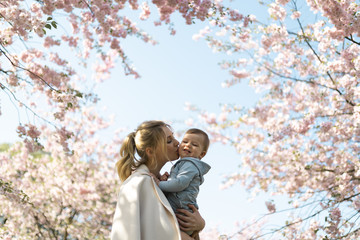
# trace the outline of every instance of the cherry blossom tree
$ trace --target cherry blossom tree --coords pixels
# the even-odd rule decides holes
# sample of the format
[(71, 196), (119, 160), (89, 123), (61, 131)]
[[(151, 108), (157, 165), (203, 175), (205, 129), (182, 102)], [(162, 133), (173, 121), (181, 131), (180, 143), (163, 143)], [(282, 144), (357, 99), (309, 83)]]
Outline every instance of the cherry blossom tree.
[[(250, 15), (248, 22), (232, 23), (225, 17), (212, 23), (193, 38), (205, 38), (214, 51), (228, 53), (230, 58), (221, 63), (221, 67), (229, 71), (231, 79), (224, 82), (224, 87), (230, 87), (246, 80), (259, 94), (260, 98), (254, 106), (246, 109), (233, 103), (224, 104), (220, 114), (209, 113), (190, 105), (189, 108), (199, 113), (201, 119), (216, 140), (233, 146), (239, 153), (240, 168), (224, 180), (224, 187), (229, 187), (234, 184), (241, 183), (253, 192), (262, 191), (282, 196), (286, 195), (290, 200), (289, 216), (281, 227), (256, 235), (254, 239), (268, 236), (275, 232), (279, 233), (278, 238), (291, 239), (357, 239), (360, 235), (360, 190), (359, 186), (360, 176), (359, 160), (360, 148), (360, 85), (360, 4), (354, 0), (277, 0), (260, 2), (268, 8), (269, 20), (265, 23), (260, 21), (256, 16)], [(286, 209), (277, 209), (275, 200), (266, 203), (271, 215)], [(234, 238), (242, 233), (240, 229), (238, 234), (234, 233)]]
[(0, 235), (2, 239), (95, 239), (107, 239), (111, 228), (113, 213), (116, 202), (116, 190), (117, 178), (114, 168), (114, 161), (118, 156), (118, 147), (122, 141), (116, 135), (114, 140), (104, 144), (95, 134), (102, 129), (108, 127), (110, 123), (96, 115), (93, 108), (82, 108), (82, 119), (65, 119), (75, 137), (71, 139), (71, 145), (76, 151), (72, 154), (68, 154), (58, 142), (57, 138), (45, 124), (41, 129), (41, 137), (44, 141), (43, 150), (31, 152), (24, 143), (19, 142), (5, 148), (0, 152), (2, 184), (2, 193), (0, 197), (1, 218)]
[[(108, 239), (116, 196), (116, 184), (117, 178), (113, 168), (121, 138), (105, 143), (96, 138), (98, 132), (109, 126), (108, 120), (103, 119), (98, 112), (97, 105), (99, 100), (93, 88), (111, 76), (111, 69), (121, 64), (125, 74), (137, 78), (141, 76), (135, 69), (122, 46), (125, 39), (136, 38), (151, 44), (157, 43), (150, 35), (136, 25), (137, 21), (150, 20), (151, 11), (158, 12), (154, 25), (167, 25), (172, 35), (176, 32), (171, 19), (172, 14), (180, 14), (188, 24), (209, 19), (216, 20), (227, 14), (235, 21), (243, 21), (243, 15), (222, 6), (221, 0), (156, 0), (150, 1), (124, 0), (6, 0), (0, 2), (0, 92), (10, 98), (19, 113), (19, 125), (16, 131), (23, 141), (1, 149), (0, 156), (1, 163), (0, 176), (0, 238), (11, 239)], [(22, 110), (27, 119), (20, 118)], [(139, 15), (136, 20), (128, 16)]]
[[(66, 141), (73, 136), (64, 123), (65, 115), (81, 112), (81, 108), (89, 104), (97, 103), (98, 99), (96, 93), (92, 91), (94, 86), (110, 77), (111, 69), (115, 67), (119, 60), (122, 64), (125, 75), (131, 75), (136, 78), (140, 77), (128, 58), (121, 44), (127, 38), (138, 38), (145, 42), (153, 44), (157, 43), (150, 35), (136, 25), (136, 20), (148, 20), (152, 10), (157, 10), (159, 14), (154, 23), (156, 25), (164, 24), (169, 26), (171, 35), (176, 32), (171, 21), (171, 15), (175, 13), (180, 14), (187, 24), (193, 24), (196, 20), (203, 21), (208, 18), (216, 19), (226, 14), (230, 14), (233, 21), (242, 20), (243, 16), (222, 6), (220, 0), (215, 1), (205, 0), (154, 0), (150, 7), (147, 1), (130, 0), (102, 1), (72, 0), (68, 1), (58, 0), (14, 1), (10, 0), (0, 2), (0, 56), (1, 60), (0, 71), (1, 77), (0, 87), (2, 94), (7, 94), (13, 103), (17, 105), (17, 111), (24, 110), (26, 114), (35, 116), (36, 123), (19, 119), (18, 133), (30, 151), (35, 151), (41, 149), (42, 145), (39, 137), (41, 133), (38, 124), (45, 123), (53, 126), (53, 131), (66, 151), (70, 151)], [(138, 15), (138, 19), (132, 20), (128, 15), (133, 12)], [(65, 48), (72, 51), (61, 51)]]
[[(262, 95), (255, 107), (248, 110), (232, 104), (225, 104), (218, 116), (200, 110), (200, 115), (216, 140), (234, 146), (241, 156), (241, 169), (224, 179), (225, 188), (240, 181), (251, 191), (265, 191), (291, 198), (293, 213), (282, 227), (274, 230), (288, 239), (353, 239), (359, 236), (359, 151), (360, 121), (359, 100), (360, 38), (359, 4), (354, 0), (279, 0), (262, 2), (267, 6), (271, 20), (265, 24), (252, 15), (245, 17), (237, 11), (223, 7), (220, 0), (153, 0), (151, 5), (146, 1), (128, 0), (48, 0), (24, 1), (5, 0), (0, 2), (0, 56), (1, 92), (8, 95), (22, 109), (36, 117), (36, 122), (21, 122), (16, 132), (25, 140), (1, 151), (0, 205), (2, 210), (0, 232), (1, 238), (52, 238), (57, 239), (108, 238), (114, 204), (116, 180), (112, 165), (117, 156), (117, 147), (122, 139), (105, 144), (94, 137), (95, 133), (108, 126), (107, 122), (96, 114), (97, 95), (91, 90), (92, 86), (107, 79), (119, 60), (125, 74), (140, 77), (122, 47), (123, 40), (132, 37), (155, 44), (151, 36), (136, 26), (136, 22), (127, 16), (130, 10), (139, 13), (139, 20), (148, 20), (152, 10), (158, 10), (159, 17), (154, 24), (168, 26), (171, 34), (175, 34), (171, 19), (172, 14), (179, 13), (189, 25), (198, 20), (209, 20), (211, 25), (194, 38), (205, 37), (210, 47), (219, 52), (225, 52), (233, 56), (230, 61), (224, 61), (221, 65), (233, 78), (223, 83), (226, 88), (245, 80)], [(230, 237), (262, 238), (268, 233), (255, 229), (250, 235), (241, 230)], [(279, 212), (275, 203), (269, 200), (266, 204), (271, 214)], [(314, 18), (302, 17), (306, 12), (313, 14)], [(63, 48), (71, 49), (70, 53), (64, 53)]]
[[(10, 0), (0, 2), (0, 19), (1, 23), (0, 34), (0, 55), (1, 59), (0, 72), (2, 79), (0, 83), (0, 89), (22, 108), (34, 115), (41, 121), (53, 125), (59, 136), (61, 131), (66, 131), (66, 126), (62, 123), (67, 113), (78, 112), (84, 104), (98, 102), (97, 95), (89, 90), (94, 83), (105, 81), (118, 61), (122, 64), (125, 74), (136, 78), (140, 76), (132, 65), (121, 45), (125, 39), (133, 37), (152, 44), (157, 44), (150, 35), (136, 26), (136, 22), (127, 16), (131, 11), (139, 15), (139, 20), (147, 20), (151, 13), (150, 9), (159, 11), (159, 19), (154, 23), (158, 25), (165, 24), (169, 26), (172, 34), (175, 34), (170, 17), (173, 13), (180, 13), (187, 23), (191, 24), (196, 20), (205, 20), (210, 10), (223, 14), (223, 8), (218, 0), (215, 4), (209, 0), (193, 1), (154, 0), (152, 7), (145, 1), (130, 0), (106, 1), (101, 0), (89, 1), (85, 0), (67, 1), (60, 0), (14, 1)], [(35, 124), (28, 124), (21, 121), (18, 131), (19, 136), (23, 137), (29, 148), (41, 147), (38, 137), (41, 131)], [(72, 51), (62, 51), (65, 47)]]

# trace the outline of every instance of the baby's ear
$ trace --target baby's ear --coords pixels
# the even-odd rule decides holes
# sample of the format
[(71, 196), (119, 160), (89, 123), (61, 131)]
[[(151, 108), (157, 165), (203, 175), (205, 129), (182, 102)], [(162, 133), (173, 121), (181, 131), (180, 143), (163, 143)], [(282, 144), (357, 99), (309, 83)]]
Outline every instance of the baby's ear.
[(201, 159), (205, 156), (207, 152), (205, 151), (204, 151), (200, 154), (199, 158)]

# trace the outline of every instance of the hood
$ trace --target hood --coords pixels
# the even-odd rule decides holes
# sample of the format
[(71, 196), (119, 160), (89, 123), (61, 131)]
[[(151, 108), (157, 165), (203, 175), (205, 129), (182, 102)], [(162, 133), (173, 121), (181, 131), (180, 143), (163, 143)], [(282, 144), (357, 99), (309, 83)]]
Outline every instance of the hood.
[(211, 166), (205, 162), (202, 161), (197, 158), (189, 157), (180, 158), (178, 162), (185, 161), (189, 161), (193, 163), (198, 169), (200, 171), (201, 177), (207, 173), (211, 168)]

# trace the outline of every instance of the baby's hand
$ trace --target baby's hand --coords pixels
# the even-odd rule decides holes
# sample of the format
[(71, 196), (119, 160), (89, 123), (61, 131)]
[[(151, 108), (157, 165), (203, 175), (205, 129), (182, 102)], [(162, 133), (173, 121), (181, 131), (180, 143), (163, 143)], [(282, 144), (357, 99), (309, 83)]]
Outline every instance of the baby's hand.
[(160, 176), (160, 181), (167, 181), (168, 177), (169, 177), (169, 173), (167, 172), (164, 173), (164, 174)]
[(154, 180), (157, 185), (159, 185), (160, 181), (154, 174), (150, 173), (149, 174)]

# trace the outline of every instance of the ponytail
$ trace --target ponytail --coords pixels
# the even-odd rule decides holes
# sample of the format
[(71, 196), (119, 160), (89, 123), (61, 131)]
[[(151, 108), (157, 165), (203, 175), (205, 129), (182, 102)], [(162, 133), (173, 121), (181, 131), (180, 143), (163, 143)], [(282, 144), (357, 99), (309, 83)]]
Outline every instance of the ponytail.
[[(161, 121), (152, 120), (154, 121), (146, 121), (139, 125), (135, 132), (130, 133), (124, 140), (120, 149), (120, 160), (116, 164), (117, 172), (121, 181), (125, 181), (131, 174), (136, 168), (142, 164), (146, 164), (149, 168), (155, 168), (157, 164), (157, 156), (153, 156), (150, 158), (146, 153), (146, 148), (151, 148), (155, 153), (156, 149), (161, 156), (167, 156), (166, 145), (166, 137), (162, 127), (170, 127), (169, 125)], [(135, 156), (136, 153), (139, 157), (139, 161)]]
[(135, 168), (135, 159), (136, 161), (135, 154), (136, 150), (135, 139), (135, 132), (132, 132), (125, 138), (120, 150), (120, 159), (116, 164), (116, 166), (117, 172), (121, 181), (123, 181), (127, 179), (131, 174), (131, 173)]

